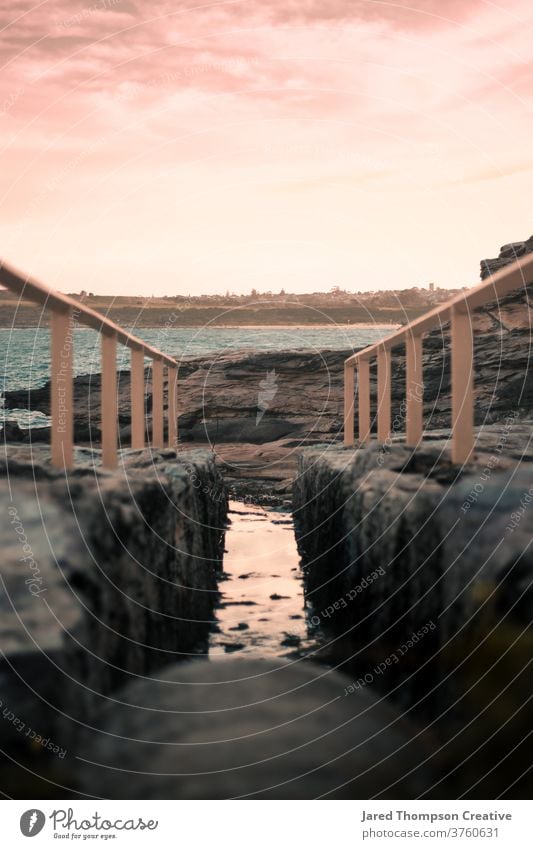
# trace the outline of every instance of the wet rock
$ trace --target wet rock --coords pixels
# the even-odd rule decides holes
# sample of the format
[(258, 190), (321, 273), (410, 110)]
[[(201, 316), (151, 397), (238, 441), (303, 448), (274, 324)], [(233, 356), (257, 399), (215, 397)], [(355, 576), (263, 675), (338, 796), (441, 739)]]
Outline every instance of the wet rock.
[[(427, 752), (424, 742), (391, 708), (377, 702), (369, 692), (362, 691), (345, 698), (349, 680), (335, 672), (305, 662), (289, 663), (243, 659), (196, 663), (169, 667), (154, 680), (139, 681), (120, 693), (117, 702), (104, 707), (95, 723), (102, 733), (88, 732), (78, 753), (98, 766), (85, 765), (81, 770), (81, 786), (86, 793), (97, 787), (102, 797), (146, 799), (209, 799), (250, 798), (310, 799), (326, 795), (339, 798), (416, 798), (432, 781), (426, 767), (419, 767)], [(153, 710), (159, 710), (157, 723), (153, 721)], [(117, 781), (117, 768), (122, 780)]]
[(298, 647), (301, 643), (301, 638), (298, 636), (293, 634), (285, 633), (284, 639), (280, 642), (282, 646), (291, 647)]
[(21, 429), (17, 421), (13, 420), (6, 420), (3, 425), (2, 436), (4, 441), (9, 442), (22, 442), (25, 436), (25, 431)]
[(228, 643), (222, 642), (221, 645), (223, 646), (226, 653), (231, 653), (239, 651), (245, 648), (245, 644), (236, 642), (237, 643)]
[[(276, 483), (273, 487), (273, 492), (278, 493), (291, 493), (292, 489), (293, 482), (293, 478), (291, 477)], [(295, 446), (300, 447), (301, 442), (296, 442), (295, 444), (287, 443), (286, 444), (289, 448)]]
[[(51, 427), (33, 427), (28, 429), (24, 433), (24, 441), (31, 444), (38, 443), (45, 443), (49, 444), (51, 439)], [(79, 436), (80, 429), (85, 434), (85, 427), (83, 426), (77, 430), (75, 427), (75, 437), (76, 441), (80, 441)], [(100, 433), (98, 430), (98, 440), (100, 437)]]
[(242, 601), (224, 601), (220, 602), (219, 607), (223, 608), (231, 606), (254, 606), (258, 603), (250, 600), (244, 600)]

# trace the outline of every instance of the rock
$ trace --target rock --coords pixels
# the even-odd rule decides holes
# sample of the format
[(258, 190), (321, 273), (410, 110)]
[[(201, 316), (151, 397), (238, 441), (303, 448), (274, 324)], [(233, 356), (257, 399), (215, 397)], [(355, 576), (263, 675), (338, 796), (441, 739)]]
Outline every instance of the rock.
[[(389, 453), (382, 455), (377, 445), (373, 444), (367, 449), (355, 451), (331, 447), (320, 452), (311, 448), (302, 453), (294, 491), (294, 518), (298, 547), (302, 560), (306, 599), (313, 609), (311, 624), (332, 629), (339, 634), (348, 634), (357, 647), (368, 647), (360, 661), (364, 671), (394, 652), (412, 635), (412, 631), (440, 614), (439, 597), (429, 593), (435, 581), (434, 550), (435, 543), (434, 528), (428, 523), (444, 491), (444, 485), (427, 473), (443, 451), (440, 444), (427, 449), (425, 460), (417, 454), (419, 466), (409, 469), (413, 453), (403, 445), (393, 445)], [(389, 689), (392, 678), (396, 683), (401, 680), (399, 663), (384, 680)], [(435, 640), (433, 634), (426, 646), (428, 652), (433, 652)], [(412, 671), (411, 666), (402, 674), (406, 679)]]
[[(530, 626), (533, 621), (533, 552), (530, 545), (533, 534), (533, 464), (529, 463), (505, 471), (489, 473), (484, 470), (467, 476), (450, 490), (439, 512), (438, 518), (443, 533), (442, 567), (448, 576), (444, 586), (443, 603), (448, 612), (441, 623), (443, 641), (453, 635), (460, 619), (469, 619), (476, 614), (480, 602), (488, 598), (498, 616), (510, 616), (523, 625)], [(464, 592), (470, 585), (473, 591)]]
[(25, 436), (25, 431), (21, 429), (17, 421), (13, 420), (5, 420), (3, 426), (2, 435), (4, 442), (22, 442)]
[(485, 259), (481, 261), (481, 278), (486, 279), (507, 265), (515, 262), (518, 258), (527, 254), (533, 251), (533, 236), (522, 242), (516, 242), (507, 244), (501, 247), (498, 258), (492, 259)]
[(219, 418), (215, 416), (211, 416), (209, 421), (196, 424), (184, 434), (189, 442), (208, 442), (214, 446), (219, 443), (233, 442), (255, 444), (261, 444), (278, 440), (289, 435), (294, 436), (301, 428), (297, 423), (288, 421), (281, 418), (263, 418), (260, 423), (256, 424), (255, 419), (245, 417)]
[[(3, 719), (0, 723), (0, 744), (3, 750), (29, 749), (31, 740), (26, 734), (28, 727), (45, 737), (56, 734), (57, 710), (65, 705), (58, 702), (68, 682), (65, 653), (68, 636), (83, 628), (84, 611), (76, 596), (76, 588), (68, 585), (79, 559), (79, 545), (73, 544), (78, 535), (74, 518), (43, 491), (37, 500), (32, 484), (12, 479), (13, 500), (9, 498), (7, 487), (0, 497), (3, 520), (0, 601), (0, 633), (3, 657), (0, 663), (0, 696)], [(66, 745), (64, 732), (56, 735), (63, 749)], [(7, 718), (13, 713), (13, 721)]]
[(284, 638), (281, 642), (281, 646), (292, 647), (298, 647), (301, 643), (301, 639), (298, 635), (290, 634), (286, 632)]
[[(169, 666), (153, 680), (138, 681), (121, 692), (115, 702), (104, 707), (95, 722), (101, 733), (88, 731), (77, 755), (90, 761), (80, 771), (82, 792), (97, 792), (105, 798), (164, 799), (228, 799), (232, 798), (311, 799), (324, 796), (342, 798), (415, 798), (432, 783), (428, 769), (420, 766), (427, 750), (422, 737), (415, 738), (413, 728), (366, 690), (345, 697), (349, 679), (333, 671), (304, 662), (290, 663), (243, 659)], [(154, 723), (152, 710), (157, 710), (158, 721)]]
[[(276, 480), (276, 492), (289, 491), (291, 482), (290, 470), (262, 455), (254, 446), (277, 445), (283, 440), (283, 454), (289, 458), (303, 444), (334, 442), (340, 439), (343, 416), (343, 361), (353, 352), (349, 349), (341, 351), (241, 351), (221, 352), (213, 363), (213, 357), (198, 357), (182, 362), (179, 369), (180, 391), (179, 435), (182, 443), (209, 444), (220, 453), (220, 445), (235, 446), (234, 454), (224, 451), (224, 459), (232, 468), (242, 470), (247, 466), (259, 467)], [(511, 410), (517, 410), (523, 418), (533, 413), (533, 377), (528, 365), (530, 338), (529, 314), (524, 293), (520, 291), (478, 310), (473, 315), (475, 342), (475, 414), (477, 423), (501, 421)], [(424, 404), (426, 429), (448, 427), (451, 413), (449, 327), (428, 334), (424, 341)], [(76, 377), (74, 384), (77, 442), (88, 442), (99, 438), (100, 414), (100, 375)], [(405, 431), (405, 351), (400, 347), (393, 356), (392, 391), (393, 432)], [(5, 393), (5, 408), (29, 408), (50, 414), (49, 386), (37, 389)], [(118, 374), (121, 440), (128, 445), (130, 406), (129, 371)], [(147, 434), (150, 433), (151, 388), (149, 371), (146, 371)], [(261, 394), (265, 375), (276, 374), (275, 386), (269, 389), (267, 404)], [(372, 394), (375, 399), (376, 373), (371, 369)], [(258, 422), (257, 411), (261, 400), (263, 414)]]
[[(292, 493), (293, 478), (292, 477), (281, 481), (281, 482), (273, 485), (272, 490), (275, 493)], [(297, 446), (300, 447), (302, 446), (297, 443)], [(292, 447), (291, 445), (286, 447)]]
[[(119, 472), (105, 471), (94, 466), (94, 452), (89, 451), (67, 478), (47, 463), (48, 452), (42, 447), (22, 446), (4, 453), (0, 474), (9, 473), (11, 498), (6, 487), (2, 497), (2, 550), (0, 602), (0, 641), (4, 655), (0, 667), (1, 699), (5, 708), (29, 726), (71, 748), (80, 721), (86, 721), (100, 700), (123, 683), (205, 646), (218, 597), (217, 576), (221, 564), (226, 504), (209, 497), (209, 488), (221, 482), (211, 457), (204, 452), (192, 452), (177, 459), (174, 451), (129, 451)], [(0, 746), (22, 739), (12, 723), (0, 722)], [(202, 486), (192, 485), (193, 470)]]
[(233, 643), (221, 642), (225, 652), (227, 653), (231, 653), (239, 651), (245, 648), (245, 644), (237, 642)]
[[(439, 622), (438, 639), (444, 641), (471, 615), (476, 595), (475, 582), (494, 581), (496, 576), (507, 574), (507, 593), (511, 592), (510, 567), (525, 550), (533, 509), (515, 533), (505, 532), (504, 525), (527, 490), (527, 481), (533, 470), (533, 462), (525, 463), (517, 473), (516, 464), (522, 459), (520, 448), (532, 438), (533, 423), (519, 423), (503, 442), (504, 428), (496, 426), (486, 427), (478, 437), (478, 450), (471, 465), (462, 469), (450, 462), (445, 441), (435, 441), (414, 452), (403, 444), (393, 444), (386, 453), (376, 442), (358, 451), (326, 446), (322, 452), (310, 448), (302, 454), (294, 492), (294, 519), (299, 551), (302, 557), (306, 597), (315, 610), (311, 622), (343, 631), (349, 626), (352, 638), (370, 642), (379, 638), (379, 653), (393, 652), (414, 630), (431, 620)], [(524, 582), (523, 565), (516, 572), (515, 613), (528, 603), (517, 592)], [(497, 554), (489, 555), (497, 547)]]
[[(45, 443), (50, 444), (51, 438), (51, 427), (34, 427), (27, 429), (24, 433), (24, 442), (32, 444), (37, 443)], [(75, 437), (76, 441), (81, 441), (79, 438), (79, 430), (75, 429)], [(80, 429), (84, 432), (85, 430), (83, 425)], [(98, 438), (100, 438), (100, 431), (98, 431)]]
[(359, 687), (376, 688), (403, 707), (425, 716), (439, 734), (447, 762), (444, 793), (469, 795), (474, 787), (475, 798), (495, 798), (506, 794), (509, 788), (521, 798), (529, 793), (530, 748), (526, 741), (530, 723), (523, 707), (531, 698), (530, 662), (533, 651), (533, 557), (530, 544), (533, 528), (533, 455), (524, 448), (532, 443), (533, 421), (483, 427), (472, 463), (463, 469), (450, 463), (445, 440), (435, 439), (414, 452), (402, 444), (394, 444), (385, 452), (377, 443), (355, 451), (328, 446), (304, 451), (294, 489), (296, 529), (311, 625), (334, 637), (330, 663), (344, 662)]
[(245, 600), (243, 601), (231, 601), (225, 602), (227, 601), (220, 602), (219, 607), (224, 608), (231, 606), (256, 606), (257, 602), (249, 600)]

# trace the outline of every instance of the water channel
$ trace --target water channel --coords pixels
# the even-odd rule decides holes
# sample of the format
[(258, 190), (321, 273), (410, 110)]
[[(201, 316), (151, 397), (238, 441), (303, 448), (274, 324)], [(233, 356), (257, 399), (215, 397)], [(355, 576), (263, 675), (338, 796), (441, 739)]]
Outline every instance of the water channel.
[(291, 513), (283, 508), (268, 508), (239, 501), (230, 501), (223, 579), (220, 583), (221, 597), (216, 613), (216, 623), (210, 639), (209, 655), (212, 660), (229, 654), (290, 657), (306, 651), (312, 644), (308, 637), (305, 613), (303, 582)]

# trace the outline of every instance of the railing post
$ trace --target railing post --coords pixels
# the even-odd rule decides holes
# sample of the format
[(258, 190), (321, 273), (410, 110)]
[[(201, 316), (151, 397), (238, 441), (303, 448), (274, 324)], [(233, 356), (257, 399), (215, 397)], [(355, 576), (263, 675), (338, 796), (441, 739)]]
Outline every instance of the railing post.
[(117, 443), (118, 410), (117, 397), (117, 365), (116, 361), (117, 343), (117, 334), (103, 331), (101, 335), (102, 357), (101, 394), (101, 414), (102, 420), (101, 424), (102, 436), (102, 463), (105, 468), (112, 469), (116, 468), (118, 460)]
[(134, 449), (143, 449), (145, 445), (145, 391), (144, 360), (144, 350), (140, 348), (131, 348), (131, 370), (130, 383), (131, 405), (131, 447)]
[(370, 362), (367, 360), (358, 359), (358, 412), (359, 434), (359, 443), (364, 444), (368, 442), (370, 438)]
[(377, 397), (378, 439), (382, 443), (387, 441), (390, 435), (391, 427), (391, 351), (382, 347), (378, 350), (377, 363), (378, 378)]
[(177, 382), (178, 372), (176, 367), (168, 366), (167, 369), (168, 391), (168, 446), (171, 448), (177, 448), (177, 417), (178, 413), (177, 406)]
[(164, 421), (163, 398), (163, 362), (160, 358), (152, 360), (152, 447), (157, 448), (164, 448)]
[(471, 317), (465, 304), (460, 304), (453, 307), (451, 318), (451, 385), (452, 407), (452, 461), (456, 463), (464, 463), (468, 461), (473, 450), (474, 444), (474, 410), (473, 387), (473, 338)]
[(349, 363), (345, 363), (344, 368), (344, 445), (347, 447), (353, 446), (355, 437), (354, 428), (355, 381), (355, 368), (353, 364)]
[(58, 468), (69, 469), (73, 464), (73, 384), (72, 361), (73, 336), (72, 315), (69, 309), (60, 311), (54, 308), (51, 315), (51, 415), (52, 419), (51, 432), (51, 452), (52, 464)]
[(406, 344), (406, 444), (412, 447), (417, 446), (422, 437), (423, 429), (423, 372), (422, 349), (422, 339), (420, 335), (411, 334), (407, 337)]

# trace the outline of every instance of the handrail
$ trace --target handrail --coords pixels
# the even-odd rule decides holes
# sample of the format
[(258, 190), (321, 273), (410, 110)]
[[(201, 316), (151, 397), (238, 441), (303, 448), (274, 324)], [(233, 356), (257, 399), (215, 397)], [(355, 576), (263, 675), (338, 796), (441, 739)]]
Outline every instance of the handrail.
[(463, 463), (468, 462), (474, 449), (473, 341), (471, 311), (491, 301), (502, 297), (533, 281), (533, 254), (529, 254), (502, 269), (478, 285), (462, 292), (389, 336), (349, 357), (344, 363), (344, 442), (346, 446), (354, 446), (355, 367), (358, 371), (358, 393), (359, 443), (363, 445), (370, 440), (370, 362), (377, 357), (377, 440), (384, 443), (391, 435), (391, 350), (402, 343), (406, 345), (406, 444), (415, 448), (421, 441), (423, 434), (423, 376), (422, 347), (423, 337), (426, 332), (451, 321), (452, 462)]
[(144, 448), (145, 442), (144, 357), (152, 359), (152, 447), (164, 447), (164, 367), (168, 372), (168, 446), (175, 447), (177, 443), (176, 401), (178, 364), (175, 359), (141, 340), (98, 312), (68, 296), (54, 290), (13, 269), (0, 259), (0, 284), (27, 299), (38, 303), (51, 312), (51, 449), (53, 465), (66, 469), (73, 466), (73, 440), (74, 428), (73, 405), (73, 376), (72, 363), (74, 322), (83, 324), (100, 332), (102, 345), (101, 407), (102, 421), (102, 466), (115, 469), (118, 464), (118, 421), (116, 347), (118, 342), (131, 350), (131, 448)]

